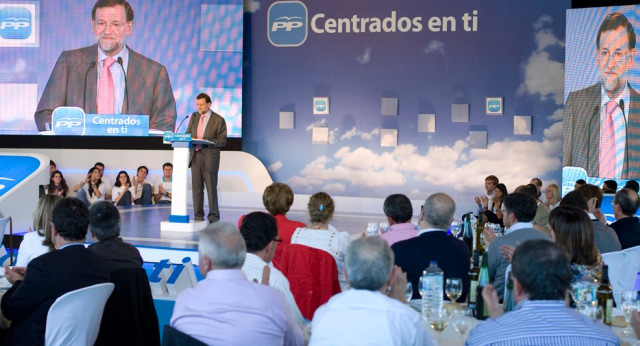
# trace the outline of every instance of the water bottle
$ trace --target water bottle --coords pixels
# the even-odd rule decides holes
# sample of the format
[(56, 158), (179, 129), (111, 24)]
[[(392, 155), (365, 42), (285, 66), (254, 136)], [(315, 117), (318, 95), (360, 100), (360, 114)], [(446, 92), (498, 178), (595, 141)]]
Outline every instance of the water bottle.
[(437, 265), (437, 261), (431, 261), (430, 266), (423, 271), (421, 286), (422, 302), (422, 319), (428, 319), (428, 314), (430, 310), (440, 311), (443, 306), (443, 289), (444, 285), (443, 272)]

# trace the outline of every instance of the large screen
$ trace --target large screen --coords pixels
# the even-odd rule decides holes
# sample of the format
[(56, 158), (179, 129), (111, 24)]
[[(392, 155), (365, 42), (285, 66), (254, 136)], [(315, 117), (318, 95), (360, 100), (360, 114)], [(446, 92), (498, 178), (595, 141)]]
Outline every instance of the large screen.
[(618, 6), (567, 10), (566, 41), (565, 87), (563, 162), (563, 185), (570, 189), (577, 179), (583, 179), (590, 183), (598, 184), (607, 179), (613, 179), (621, 183), (630, 179), (640, 179), (640, 85), (640, 71), (637, 60), (636, 42), (640, 33), (640, 6)]
[[(151, 133), (166, 131), (185, 132), (189, 120), (185, 118), (196, 110), (196, 96), (203, 92), (211, 96), (211, 109), (225, 118), (229, 137), (242, 137), (242, 82), (243, 4), (241, 0), (129, 0), (134, 16), (130, 31), (123, 35), (128, 54), (125, 59), (114, 64), (126, 72), (126, 79), (117, 71), (110, 77), (115, 87), (115, 104), (105, 108), (97, 98), (103, 99), (96, 90), (100, 87), (102, 65), (97, 66), (98, 55), (96, 25), (92, 25), (92, 11), (95, 1), (63, 0), (23, 1), (0, 2), (0, 134), (23, 135), (47, 134), (92, 135), (132, 135), (132, 133), (99, 133), (147, 122)], [(82, 134), (75, 127), (78, 113), (85, 115)], [(107, 31), (119, 29), (117, 22), (104, 24)], [(119, 83), (125, 86), (126, 91), (117, 93)], [(100, 109), (118, 109), (112, 113), (99, 112)], [(51, 122), (52, 116), (58, 120), (54, 126)], [(109, 129), (104, 124), (116, 124)], [(59, 131), (52, 131), (56, 124)]]

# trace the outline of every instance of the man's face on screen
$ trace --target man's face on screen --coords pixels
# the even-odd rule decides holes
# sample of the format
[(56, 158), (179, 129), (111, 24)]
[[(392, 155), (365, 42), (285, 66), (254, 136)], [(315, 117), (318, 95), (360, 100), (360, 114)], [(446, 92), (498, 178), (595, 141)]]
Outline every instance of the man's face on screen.
[(124, 47), (126, 37), (130, 35), (133, 27), (133, 22), (127, 22), (125, 10), (123, 5), (117, 5), (113, 7), (96, 8), (95, 18), (92, 22), (92, 26), (95, 37), (100, 48), (104, 52), (109, 56), (113, 56), (119, 53)]
[(604, 89), (610, 97), (614, 97), (623, 90), (627, 80), (626, 73), (633, 68), (635, 49), (629, 49), (629, 43), (627, 31), (623, 26), (619, 28), (602, 32), (600, 40), (600, 46), (597, 52), (597, 61)]

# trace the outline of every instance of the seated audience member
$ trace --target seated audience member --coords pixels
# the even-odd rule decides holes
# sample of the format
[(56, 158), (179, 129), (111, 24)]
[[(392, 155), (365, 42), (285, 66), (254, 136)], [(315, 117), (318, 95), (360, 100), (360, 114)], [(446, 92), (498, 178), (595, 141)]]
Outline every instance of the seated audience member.
[(44, 345), (45, 323), (49, 309), (57, 298), (68, 292), (96, 284), (109, 282), (109, 276), (103, 260), (84, 247), (89, 222), (88, 209), (83, 202), (75, 198), (65, 198), (58, 202), (53, 209), (51, 218), (53, 241), (58, 250), (49, 252), (33, 259), (26, 268), (5, 268), (6, 279), (13, 285), (2, 298), (1, 306), (4, 316), (12, 321), (9, 332), (7, 345)]
[(185, 289), (177, 296), (170, 326), (209, 345), (303, 345), (302, 332), (292, 318), (282, 293), (272, 287), (247, 280), (241, 269), (245, 260), (246, 252), (245, 242), (237, 228), (229, 223), (213, 223), (201, 232), (198, 246), (200, 270), (206, 279), (199, 281), (196, 287)]
[(575, 190), (579, 189), (580, 187), (586, 184), (586, 181), (582, 179), (578, 179), (580, 180), (577, 180), (575, 184), (574, 189)]
[(134, 205), (132, 192), (135, 193), (129, 176), (126, 171), (120, 171), (117, 178), (116, 182), (112, 190), (112, 201), (115, 205), (122, 206)]
[(18, 258), (15, 264), (16, 267), (26, 267), (31, 260), (45, 253), (55, 250), (52, 239), (51, 228), (51, 214), (54, 207), (62, 198), (61, 196), (48, 194), (41, 197), (38, 202), (36, 209), (33, 214), (33, 231), (29, 228), (29, 232), (25, 234), (18, 251)]
[(617, 182), (614, 180), (605, 180), (602, 187), (602, 193), (613, 194), (615, 194), (617, 190)]
[(426, 330), (418, 313), (404, 303), (407, 277), (398, 267), (394, 267), (394, 255), (387, 243), (377, 237), (370, 237), (355, 240), (348, 246), (346, 262), (347, 279), (352, 289), (333, 296), (328, 302), (317, 309), (312, 320), (310, 345), (435, 345)]
[(627, 181), (624, 187), (632, 190), (636, 192), (637, 193), (639, 192), (640, 186), (637, 181), (633, 180), (628, 180), (630, 181)]
[(134, 203), (137, 205), (149, 205), (153, 204), (153, 187), (152, 182), (146, 179), (148, 172), (148, 168), (145, 166), (138, 167), (136, 176), (133, 182), (135, 192), (135, 196)]
[(269, 214), (262, 212), (252, 212), (244, 217), (240, 230), (246, 244), (247, 252), (244, 264), (242, 270), (248, 280), (252, 280), (257, 281), (262, 279), (265, 269), (269, 274), (269, 280), (268, 285), (282, 292), (283, 293), (292, 316), (295, 321), (302, 330), (305, 326), (305, 321), (298, 307), (291, 291), (289, 282), (285, 276), (277, 269), (270, 264), (275, 254), (279, 241), (277, 223), (275, 218)]
[(533, 183), (517, 187), (515, 192), (521, 192), (529, 194), (533, 197), (537, 205), (536, 209), (536, 213), (532, 221), (531, 221), (535, 229), (542, 232), (547, 233), (547, 228), (549, 217), (550, 212), (550, 208), (540, 201), (537, 197), (536, 191), (536, 187)]
[(623, 188), (615, 194), (613, 201), (613, 206), (614, 216), (617, 220), (609, 226), (614, 229), (619, 239), (622, 250), (640, 245), (640, 220), (634, 216), (640, 206), (640, 199), (637, 192), (627, 188)]
[(496, 292), (491, 285), (487, 285), (482, 293), (490, 318), (473, 329), (466, 342), (467, 346), (486, 345), (498, 346), (505, 345), (618, 345), (620, 341), (611, 329), (600, 322), (595, 322), (567, 306), (565, 300), (572, 278), (569, 260), (564, 250), (550, 241), (538, 240), (529, 240), (517, 247), (513, 256), (512, 272), (514, 285), (513, 294), (518, 309), (505, 313), (500, 304)]
[[(587, 204), (586, 209), (593, 224), (594, 234), (596, 245), (601, 253), (613, 252), (621, 250), (620, 242), (614, 230), (606, 224), (606, 219), (600, 209), (603, 197), (602, 191), (597, 186), (589, 184), (585, 184), (578, 190), (584, 198), (584, 200)], [(584, 205), (573, 205), (573, 206), (584, 209)], [(560, 205), (566, 205), (562, 201)]]
[(50, 175), (52, 175), (57, 169), (56, 163), (52, 160), (50, 160)]
[(111, 182), (108, 178), (104, 177), (104, 173), (105, 167), (103, 163), (101, 162), (97, 162), (93, 165), (100, 170), (100, 178), (102, 182), (105, 186), (106, 191), (105, 193), (106, 195), (105, 200), (110, 200), (111, 198), (111, 194), (112, 186)]
[(94, 167), (89, 170), (87, 178), (74, 187), (73, 191), (77, 193), (77, 198), (84, 202), (88, 206), (98, 201), (105, 199), (105, 195), (106, 187), (102, 182), (100, 178), (100, 173), (98, 168)]
[(405, 195), (399, 194), (393, 194), (386, 198), (383, 205), (383, 210), (390, 226), (389, 231), (379, 236), (386, 241), (390, 246), (399, 241), (417, 237), (417, 230), (411, 221), (413, 210), (411, 202)]
[(490, 175), (485, 178), (485, 186), (486, 194), (481, 196), (475, 197), (475, 201), (478, 207), (479, 212), (483, 212), (483, 204), (487, 205), (488, 210), (493, 210), (493, 197), (495, 189), (499, 182), (499, 180), (495, 175)]
[(69, 190), (69, 188), (61, 172), (56, 170), (51, 175), (49, 184), (45, 188), (46, 194), (55, 194), (62, 197), (67, 197)]
[(413, 300), (421, 297), (419, 291), (419, 280), (424, 270), (430, 265), (430, 261), (437, 261), (437, 265), (444, 273), (444, 281), (448, 278), (461, 278), (463, 282), (463, 289), (460, 300), (464, 301), (469, 291), (470, 282), (468, 275), (470, 264), (470, 255), (468, 246), (461, 240), (447, 235), (447, 231), (452, 221), (456, 206), (454, 201), (447, 194), (437, 193), (428, 197), (423, 206), (419, 220), (419, 229), (417, 237), (396, 243), (391, 247), (395, 255), (395, 264), (407, 273), (408, 280), (412, 282), (413, 290)]
[(529, 184), (534, 186), (536, 190), (536, 199), (544, 204), (546, 204), (546, 195), (542, 193), (541, 188), (542, 190), (542, 180), (538, 178), (532, 178)]
[(90, 245), (89, 249), (104, 259), (110, 272), (127, 268), (138, 268), (142, 267), (143, 261), (137, 248), (129, 244), (124, 242), (120, 236), (121, 218), (118, 210), (113, 204), (106, 201), (101, 201), (92, 205), (89, 210), (89, 217), (90, 221), (89, 226), (94, 244)]
[(487, 203), (483, 203), (483, 213), (487, 218), (487, 222), (499, 224), (499, 225), (503, 226), (502, 216), (502, 204), (504, 199), (508, 194), (507, 188), (503, 183), (498, 183), (494, 191), (493, 202), (493, 210), (489, 210)]
[(546, 200), (547, 200), (546, 204), (549, 209), (552, 210), (556, 207), (559, 206), (561, 198), (562, 198), (559, 186), (555, 184), (549, 184), (551, 185), (547, 186), (546, 193)]
[(154, 196), (156, 204), (171, 204), (172, 192), (172, 179), (173, 165), (169, 162), (163, 163), (163, 176), (156, 182), (157, 192)]
[(342, 291), (349, 289), (344, 274), (344, 261), (347, 247), (351, 239), (350, 233), (336, 230), (335, 227), (328, 225), (334, 214), (334, 203), (332, 198), (327, 194), (323, 192), (318, 192), (310, 197), (308, 204), (308, 210), (310, 218), (309, 224), (305, 227), (296, 229), (291, 238), (291, 243), (304, 245), (325, 251), (332, 255), (335, 259), (338, 271), (338, 278)]
[(504, 245), (509, 245), (514, 246), (527, 240), (534, 239), (540, 239), (551, 240), (549, 236), (542, 232), (536, 230), (531, 222), (536, 214), (537, 206), (532, 194), (526, 193), (516, 192), (506, 196), (503, 204), (504, 208), (503, 219), (505, 230), (505, 235), (496, 238), (492, 242), (488, 252), (488, 264), (489, 278), (498, 292), (499, 297), (503, 297), (504, 293), (505, 279), (505, 272), (509, 262), (500, 254), (500, 247)]

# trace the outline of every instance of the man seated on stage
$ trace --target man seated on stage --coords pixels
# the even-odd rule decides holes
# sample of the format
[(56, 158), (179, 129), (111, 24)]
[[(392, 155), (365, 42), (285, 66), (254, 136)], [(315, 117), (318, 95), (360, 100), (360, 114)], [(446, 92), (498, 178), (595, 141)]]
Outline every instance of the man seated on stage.
[(244, 263), (246, 255), (245, 241), (237, 228), (230, 223), (213, 223), (201, 232), (198, 247), (199, 257), (199, 268), (205, 279), (199, 281), (196, 287), (185, 289), (177, 297), (171, 321), (171, 326), (209, 345), (303, 345), (302, 332), (293, 319), (285, 301), (283, 294), (274, 288), (247, 280), (241, 269)]
[(149, 205), (153, 204), (153, 183), (146, 179), (148, 174), (148, 168), (145, 166), (140, 166), (137, 170), (137, 174), (133, 182), (135, 193), (135, 198), (134, 203), (137, 205)]
[(269, 280), (268, 285), (280, 291), (284, 294), (286, 300), (293, 317), (296, 322), (302, 330), (305, 326), (305, 321), (298, 307), (291, 291), (289, 282), (282, 272), (275, 268), (271, 263), (281, 240), (279, 239), (276, 219), (272, 216), (263, 212), (252, 212), (244, 217), (240, 228), (240, 232), (245, 240), (247, 252), (244, 264), (242, 270), (248, 280), (261, 280), (265, 271), (269, 271)]
[(149, 115), (149, 128), (173, 132), (176, 119), (176, 105), (167, 70), (164, 66), (132, 50), (124, 43), (131, 34), (134, 26), (134, 12), (130, 4), (124, 0), (98, 0), (93, 7), (91, 25), (97, 44), (88, 47), (62, 52), (51, 74), (38, 105), (34, 116), (38, 131), (51, 130), (52, 113), (57, 107), (69, 106), (82, 108), (86, 113), (111, 114), (128, 114)]
[(619, 345), (620, 341), (612, 330), (599, 321), (595, 322), (567, 306), (566, 300), (572, 276), (568, 255), (562, 248), (550, 241), (544, 240), (528, 240), (517, 247), (512, 259), (513, 293), (515, 301), (518, 305), (516, 310), (505, 313), (499, 302), (498, 295), (491, 285), (485, 286), (482, 293), (490, 318), (472, 330), (466, 343), (467, 346), (487, 345)]
[(617, 182), (614, 180), (605, 180), (602, 187), (602, 193), (613, 194), (615, 194), (617, 190)]
[(105, 167), (103, 163), (101, 162), (95, 162), (94, 167), (98, 168), (100, 172), (100, 178), (102, 182), (105, 186), (105, 200), (109, 201), (112, 197), (112, 186), (111, 182), (108, 178), (104, 177), (104, 173)]
[(99, 256), (105, 259), (110, 272), (126, 268), (141, 268), (143, 261), (137, 248), (129, 244), (124, 242), (120, 236), (121, 218), (118, 209), (111, 203), (107, 201), (101, 201), (93, 204), (89, 210), (90, 228), (93, 240), (97, 242), (88, 247)]
[(12, 321), (6, 345), (44, 345), (45, 323), (49, 309), (56, 299), (68, 292), (89, 286), (110, 281), (106, 265), (103, 259), (84, 247), (89, 221), (89, 212), (86, 205), (78, 199), (69, 197), (61, 200), (55, 206), (51, 215), (53, 241), (57, 249), (30, 260), (27, 268), (5, 268), (5, 276), (12, 286), (3, 296), (1, 306), (3, 315)]
[(163, 176), (156, 181), (156, 187), (157, 191), (154, 195), (156, 205), (157, 204), (171, 204), (172, 190), (172, 179), (173, 165), (169, 162), (163, 163)]
[(369, 344), (384, 345), (434, 345), (422, 322), (420, 314), (404, 303), (407, 280), (406, 275), (398, 266), (394, 267), (394, 255), (387, 243), (378, 237), (356, 239), (349, 244), (346, 257), (346, 275), (351, 289), (333, 296), (328, 302), (317, 309), (313, 318), (310, 345), (365, 345)]
[(397, 242), (408, 239), (413, 238), (417, 236), (417, 230), (411, 221), (413, 210), (411, 202), (405, 195), (399, 194), (393, 194), (386, 198), (383, 205), (383, 210), (390, 226), (389, 231), (379, 236), (386, 241), (387, 241), (390, 246)]

